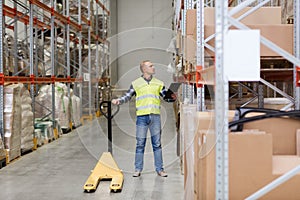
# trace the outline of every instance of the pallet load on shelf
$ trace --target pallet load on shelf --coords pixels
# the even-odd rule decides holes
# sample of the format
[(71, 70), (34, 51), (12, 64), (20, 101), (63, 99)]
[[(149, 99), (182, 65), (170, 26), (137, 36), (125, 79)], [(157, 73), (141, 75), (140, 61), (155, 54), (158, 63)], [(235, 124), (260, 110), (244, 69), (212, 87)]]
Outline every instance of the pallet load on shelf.
[[(63, 127), (68, 128), (69, 126), (69, 100), (64, 96), (64, 92), (62, 88), (60, 87), (55, 86), (55, 119), (57, 119), (60, 126)], [(36, 98), (35, 114), (36, 118), (42, 118), (47, 115), (49, 114), (52, 109), (52, 89), (51, 85), (46, 85), (42, 86), (37, 97)], [(44, 137), (51, 137), (48, 139), (52, 139), (53, 135), (53, 131), (52, 133), (48, 133), (51, 135), (44, 135)], [(48, 116), (52, 118), (52, 115)]]
[(6, 154), (5, 153), (3, 141), (0, 133), (0, 161), (4, 159)]
[(16, 158), (21, 156), (21, 102), (20, 95), (21, 85), (19, 84), (14, 84), (12, 85), (8, 85), (4, 87), (4, 146), (7, 152), (8, 160), (8, 162)]
[[(3, 49), (3, 63), (5, 67), (5, 75), (9, 75), (14, 73), (14, 66), (17, 66), (17, 70), (22, 72), (18, 74), (21, 75), (28, 75), (29, 70), (26, 67), (26, 63), (28, 63), (28, 59), (29, 55), (28, 56), (29, 49), (28, 51), (28, 46), (26, 46), (22, 40), (15, 41), (13, 36), (7, 33), (5, 33), (3, 44), (4, 48)], [(17, 48), (18, 56), (17, 63), (14, 62), (16, 62), (14, 58), (14, 43), (16, 43), (17, 41)]]
[(35, 131), (35, 134), (40, 134), (41, 139), (37, 143), (38, 147), (39, 146), (43, 144), (46, 144), (53, 140), (54, 138), (53, 126), (53, 122), (47, 119), (48, 120), (43, 120), (39, 118), (36, 118), (35, 121), (35, 129), (40, 131)]
[[(89, 74), (89, 79), (90, 79), (92, 83), (91, 94), (92, 94), (91, 101), (92, 109), (91, 107), (91, 112), (94, 113), (95, 111), (95, 106), (97, 102), (94, 100), (96, 100), (95, 96), (96, 92), (96, 84), (95, 84), (97, 80), (96, 77), (96, 62), (93, 62), (91, 68), (91, 73), (90, 73), (87, 71), (82, 72), (85, 74)], [(85, 80), (82, 85), (83, 89), (82, 90), (82, 97), (86, 97), (82, 99), (83, 105), (89, 105), (89, 98), (88, 100), (89, 94), (89, 88), (88, 90), (89, 84), (88, 86), (89, 82), (86, 80)], [(96, 57), (97, 52), (96, 49), (92, 49), (91, 52), (91, 60), (97, 60)], [(83, 107), (83, 114), (85, 115), (89, 114), (89, 107)], [(88, 66), (88, 57), (85, 57), (82, 63), (83, 66)], [(102, 51), (98, 51), (98, 58), (100, 58), (104, 55)], [(100, 61), (102, 59), (98, 59), (99, 65), (100, 66), (102, 66), (102, 62), (101, 64)]]
[[(248, 26), (252, 29), (259, 29), (262, 36), (268, 39), (288, 52), (293, 54), (293, 25), (289, 24), (281, 24), (281, 7), (262, 7), (257, 10), (241, 20), (240, 22)], [(196, 54), (196, 46), (197, 28), (196, 19), (197, 13), (195, 9), (187, 10), (187, 18), (186, 31), (187, 37), (184, 39), (188, 42), (185, 50), (188, 61), (192, 61), (195, 60)], [(205, 39), (211, 36), (215, 33), (215, 7), (206, 7), (204, 11), (204, 23)], [(279, 55), (275, 52), (263, 45), (261, 45), (261, 58), (270, 57), (279, 57)], [(243, 14), (251, 9), (249, 6), (233, 16), (233, 18), (238, 18)], [(205, 57), (214, 56), (214, 52), (206, 48)], [(208, 44), (214, 47), (214, 39), (208, 41)], [(235, 27), (231, 26), (230, 29), (236, 29)], [(229, 8), (230, 11), (233, 8)]]
[[(65, 56), (64, 51), (65, 51), (62, 45), (58, 45), (57, 44), (56, 49), (57, 55), (56, 53), (57, 58), (57, 62), (55, 62), (55, 72), (54, 72), (56, 76), (63, 76), (65, 73), (65, 67), (64, 69), (65, 63)], [(49, 44), (45, 44), (44, 47), (44, 57), (43, 59), (45, 64), (45, 68), (44, 72), (42, 71), (41, 71), (43, 75), (50, 76), (51, 76), (51, 45)], [(50, 38), (45, 39), (50, 43)], [(61, 43), (61, 39), (58, 38), (58, 39)]]
[[(88, 16), (88, 0), (83, 0), (81, 1), (81, 5), (79, 5), (77, 0), (71, 0), (69, 1), (70, 7), (70, 15), (74, 17), (71, 17), (76, 19), (75, 15), (76, 17), (78, 14), (78, 6), (80, 6), (82, 16), (83, 15), (86, 19)], [(88, 25), (85, 23), (83, 23), (82, 26), (82, 33), (85, 39), (86, 37), (87, 39), (88, 29)], [(91, 15), (90, 18), (91, 22), (93, 21), (94, 15), (93, 17), (94, 9), (94, 1), (90, 1), (90, 11)], [(91, 23), (91, 27), (93, 28), (93, 23)]]
[(74, 127), (77, 127), (81, 125), (80, 116), (80, 110), (81, 102), (80, 98), (75, 95), (74, 94), (72, 89), (70, 93), (71, 95), (71, 115), (72, 123)]
[[(97, 16), (95, 16), (95, 18), (93, 22), (93, 26), (97, 28), (98, 30), (98, 35), (103, 39), (107, 38), (108, 36), (108, 16), (104, 14), (100, 14)], [(98, 26), (96, 26), (96, 23), (98, 23)]]
[[(55, 83), (55, 118), (58, 122), (58, 126), (62, 129), (67, 129), (71, 128), (70, 123), (71, 119), (74, 119), (75, 124), (79, 126), (80, 112), (79, 113), (80, 106), (80, 99), (71, 93), (71, 100), (75, 102), (71, 105), (77, 107), (75, 108), (71, 107), (70, 100), (68, 96), (68, 89), (66, 85), (62, 83)], [(52, 110), (52, 89), (50, 85), (44, 85), (46, 86), (42, 86), (37, 97), (36, 98), (35, 114), (36, 118), (42, 118), (47, 115), (49, 114), (49, 110)], [(50, 136), (51, 137), (53, 136), (53, 132)], [(48, 117), (52, 117), (51, 115)], [(70, 111), (72, 110), (73, 112)]]
[(33, 119), (34, 116), (33, 115), (31, 103), (32, 103), (32, 99), (31, 99), (29, 91), (23, 86), (21, 88), (21, 95), (20, 93), (21, 99), (21, 105), (22, 115), (21, 113), (22, 118), (21, 129), (21, 152), (26, 152), (32, 150), (34, 146), (33, 139), (34, 128)]

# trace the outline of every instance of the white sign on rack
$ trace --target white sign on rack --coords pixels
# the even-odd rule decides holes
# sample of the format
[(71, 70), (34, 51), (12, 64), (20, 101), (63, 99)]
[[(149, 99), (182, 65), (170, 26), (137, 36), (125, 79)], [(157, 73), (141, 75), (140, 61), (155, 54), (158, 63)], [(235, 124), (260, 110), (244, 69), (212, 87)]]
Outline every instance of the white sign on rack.
[(225, 80), (232, 81), (260, 81), (260, 30), (230, 30), (225, 34), (224, 43), (224, 76)]
[(85, 81), (90, 81), (90, 75), (91, 74), (87, 73), (82, 74), (85, 76), (83, 76), (84, 80)]

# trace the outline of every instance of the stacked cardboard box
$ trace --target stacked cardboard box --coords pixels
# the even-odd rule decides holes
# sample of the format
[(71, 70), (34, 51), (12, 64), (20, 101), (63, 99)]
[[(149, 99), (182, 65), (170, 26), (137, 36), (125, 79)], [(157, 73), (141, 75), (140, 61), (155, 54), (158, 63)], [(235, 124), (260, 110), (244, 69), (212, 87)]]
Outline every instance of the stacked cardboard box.
[[(279, 119), (267, 119), (244, 124), (244, 131), (229, 133), (229, 199), (244, 199), (282, 175), (300, 164), (300, 158), (296, 153), (298, 144), (296, 139), (300, 124), (298, 120), (287, 118), (281, 118)], [(195, 141), (194, 145), (195, 157), (195, 166), (194, 199), (215, 199), (215, 147), (216, 137), (214, 131), (209, 124), (211, 124), (213, 113), (201, 112), (198, 114), (199, 124), (195, 133)], [(262, 197), (262, 199), (300, 199), (300, 194), (297, 187), (300, 183), (300, 175), (297, 175)]]
[[(261, 31), (261, 35), (274, 43), (283, 49), (292, 54), (293, 54), (293, 25), (289, 24), (281, 24), (281, 7), (261, 7), (259, 9), (242, 19), (240, 22), (248, 26), (252, 29), (257, 29)], [(197, 16), (195, 8), (190, 10), (187, 10), (186, 37), (187, 42), (185, 51), (187, 60), (195, 60), (197, 29), (196, 18)], [(215, 8), (211, 7), (207, 7), (204, 11), (204, 38), (207, 38), (215, 33)], [(261, 45), (261, 57), (278, 57), (279, 55), (263, 45)], [(232, 16), (232, 17), (236, 19), (251, 9), (249, 6), (238, 13)], [(205, 56), (214, 56), (214, 53), (208, 49), (205, 49)], [(207, 43), (213, 47), (214, 47), (214, 39), (212, 39)], [(235, 29), (235, 27), (230, 27), (230, 29)], [(230, 11), (233, 8), (229, 8)]]

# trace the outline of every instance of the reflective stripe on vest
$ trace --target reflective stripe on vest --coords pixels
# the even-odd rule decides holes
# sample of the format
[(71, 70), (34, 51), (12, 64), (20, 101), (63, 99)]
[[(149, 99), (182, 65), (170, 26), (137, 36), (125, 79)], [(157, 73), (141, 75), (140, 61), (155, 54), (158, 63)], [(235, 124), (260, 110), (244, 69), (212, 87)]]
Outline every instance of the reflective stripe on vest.
[(137, 101), (142, 99), (149, 98), (154, 98), (159, 99), (159, 96), (151, 94), (147, 94), (136, 98)]
[(163, 82), (155, 78), (151, 78), (153, 79), (149, 82), (149, 84), (144, 80), (145, 79), (141, 77), (132, 82), (133, 87), (136, 93), (136, 112), (139, 117), (139, 115), (154, 114), (160, 114), (160, 101), (159, 94), (163, 87)]

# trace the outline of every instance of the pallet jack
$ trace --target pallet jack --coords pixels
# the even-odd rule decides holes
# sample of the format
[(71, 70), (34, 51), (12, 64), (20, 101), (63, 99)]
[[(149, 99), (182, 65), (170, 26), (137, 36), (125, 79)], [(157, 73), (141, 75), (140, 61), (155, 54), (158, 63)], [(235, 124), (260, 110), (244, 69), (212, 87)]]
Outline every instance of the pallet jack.
[[(112, 118), (117, 114), (119, 110), (119, 106), (117, 106), (117, 110), (112, 115), (111, 109), (112, 109), (111, 105), (111, 101), (104, 101), (100, 103), (100, 111), (106, 118), (108, 122), (107, 126), (108, 130), (108, 152), (104, 152), (100, 158), (94, 169), (91, 173), (84, 186), (84, 192), (94, 192), (97, 188), (98, 185), (101, 180), (110, 180), (111, 178), (110, 191), (113, 192), (121, 192), (123, 184), (124, 178), (123, 174), (114, 160), (112, 156)], [(104, 111), (104, 108), (106, 108), (107, 112)]]

